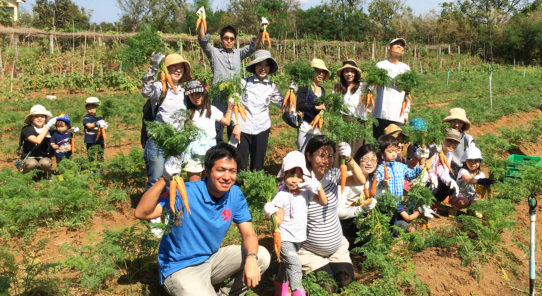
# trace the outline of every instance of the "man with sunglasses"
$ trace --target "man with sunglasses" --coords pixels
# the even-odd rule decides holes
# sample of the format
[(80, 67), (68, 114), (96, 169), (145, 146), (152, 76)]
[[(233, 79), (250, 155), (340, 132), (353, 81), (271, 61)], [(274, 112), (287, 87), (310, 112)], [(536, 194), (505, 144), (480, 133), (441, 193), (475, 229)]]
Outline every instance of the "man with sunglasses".
[[(231, 79), (236, 75), (240, 75), (242, 60), (248, 57), (254, 53), (256, 49), (256, 45), (260, 43), (263, 30), (263, 21), (262, 23), (257, 38), (252, 38), (250, 44), (238, 49), (233, 48), (236, 43), (237, 33), (236, 29), (229, 25), (223, 27), (220, 31), (220, 36), (221, 46), (217, 48), (209, 43), (211, 36), (206, 32), (206, 28), (201, 24), (198, 28), (198, 42), (209, 60), (211, 68), (213, 72), (213, 84)], [(217, 143), (222, 142), (223, 132), (223, 126), (216, 122), (217, 138)], [(221, 100), (213, 100), (213, 105), (223, 112), (225, 112), (227, 106), (223, 105)], [(205, 11), (202, 6), (197, 12), (198, 17), (205, 17)], [(228, 129), (228, 138), (231, 134), (233, 128), (231, 125)]]

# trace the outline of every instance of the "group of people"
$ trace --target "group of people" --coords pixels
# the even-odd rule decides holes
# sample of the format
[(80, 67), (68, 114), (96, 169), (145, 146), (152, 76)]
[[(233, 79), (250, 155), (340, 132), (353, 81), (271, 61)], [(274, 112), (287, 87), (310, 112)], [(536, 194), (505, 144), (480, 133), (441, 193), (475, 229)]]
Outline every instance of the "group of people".
[[(24, 120), (24, 125), (21, 130), (18, 150), (21, 160), (16, 165), (23, 173), (27, 173), (33, 170), (41, 170), (47, 178), (50, 177), (52, 165), (52, 159), (53, 155), (58, 165), (64, 158), (69, 159), (75, 150), (75, 137), (79, 132), (79, 127), (73, 127), (70, 118), (67, 114), (61, 114), (55, 117), (42, 105), (33, 105)], [(100, 133), (103, 129), (107, 129), (108, 125), (102, 117), (97, 116), (97, 109), (100, 102), (98, 98), (94, 97), (88, 97), (85, 102), (85, 107), (87, 111), (83, 118), (84, 134), (84, 139), (89, 159), (92, 161), (96, 160), (103, 161), (104, 147), (104, 135)]]
[[(240, 73), (242, 60), (254, 54), (254, 58), (244, 69), (253, 75), (241, 80), (243, 90), (239, 99), (246, 110), (246, 120), (238, 120), (232, 113), (234, 101), (210, 98), (207, 85), (192, 76), (190, 62), (179, 54), (154, 54), (142, 82), (142, 95), (148, 99), (152, 120), (169, 124), (180, 130), (188, 119), (200, 129), (202, 135), (177, 157), (165, 158), (151, 136), (144, 141), (144, 157), (148, 180), (145, 192), (135, 210), (136, 218), (158, 222), (164, 213), (182, 211), (181, 215), (167, 215), (169, 228), (165, 233), (154, 232), (161, 236), (158, 259), (160, 281), (170, 295), (244, 295), (247, 290), (258, 285), (271, 260), (269, 252), (259, 244), (247, 203), (239, 187), (235, 185), (238, 170), (263, 170), (271, 126), (268, 104), (283, 105), (283, 96), (268, 76), (277, 73), (279, 66), (268, 50), (256, 50), (267, 22), (261, 22), (259, 35), (243, 48), (234, 49), (238, 31), (228, 25), (220, 31), (221, 46), (217, 48), (210, 44), (210, 36), (201, 24), (198, 29), (198, 41), (209, 60), (213, 74), (213, 84), (228, 81)], [(436, 143), (431, 147), (410, 147), (406, 157), (402, 156), (407, 139), (400, 127), (407, 123), (422, 130), (428, 126), (420, 119), (408, 120), (410, 105), (400, 112), (405, 93), (391, 87), (379, 87), (373, 111), (358, 103), (368, 87), (361, 79), (362, 72), (354, 60), (346, 60), (337, 72), (340, 81), (332, 91), (343, 95), (346, 108), (343, 119), (359, 122), (360, 128), (366, 128), (367, 115), (371, 112), (379, 124), (373, 127), (373, 134), (379, 143), (378, 150), (362, 141), (351, 143), (332, 143), (310, 124), (316, 115), (327, 106), (317, 103), (326, 92), (320, 83), (330, 78), (330, 72), (322, 59), (313, 59), (310, 64), (314, 71), (312, 83), (297, 90), (297, 110), (303, 113), (297, 132), (297, 149), (284, 157), (278, 177), (283, 185), (274, 199), (265, 206), (266, 215), (276, 217), (282, 238), (280, 253), (281, 263), (275, 287), (275, 295), (306, 295), (301, 280), (303, 273), (325, 271), (333, 277), (341, 288), (353, 280), (354, 270), (350, 254), (357, 232), (354, 218), (373, 209), (378, 204), (378, 197), (388, 191), (400, 199), (392, 224), (410, 232), (410, 222), (421, 216), (432, 217), (432, 209), (426, 208), (408, 212), (402, 198), (410, 180), (416, 179), (422, 170), (419, 160), (436, 158), (441, 150), (451, 163), (452, 171), (438, 161), (433, 160), (425, 181), (439, 200), (449, 203), (456, 209), (465, 208), (477, 200), (476, 185), (492, 185), (480, 170), (481, 154), (470, 135), (466, 134), (471, 125), (463, 109), (453, 108), (444, 120), (451, 125), (443, 143)], [(73, 148), (70, 140), (75, 132), (67, 114), (55, 117), (40, 104), (30, 110), (21, 133), (23, 173), (35, 168), (50, 171), (52, 150), (59, 163), (63, 157), (69, 158)], [(100, 100), (91, 96), (86, 101), (87, 114), (83, 120), (87, 149), (98, 145), (98, 159), (103, 159), (103, 137), (99, 130), (107, 128), (107, 123), (95, 114)], [(389, 58), (376, 64), (392, 78), (409, 70), (409, 66), (399, 61), (406, 47), (405, 39), (397, 38), (389, 43)], [(176, 191), (174, 201), (170, 200), (169, 181), (184, 170), (190, 182), (185, 183), (190, 208), (179, 207), (184, 203), (180, 192)], [(236, 223), (244, 244), (220, 247), (232, 222)], [(334, 162), (340, 157), (345, 158), (349, 172), (344, 189), (340, 187), (341, 173)], [(156, 78), (162, 62), (171, 76), (172, 86), (164, 88)], [(224, 125), (227, 129), (228, 143), (224, 143)], [(360, 202), (365, 199), (372, 199), (367, 205)], [(181, 112), (187, 112), (187, 117), (178, 117)], [(206, 13), (200, 10), (198, 17)]]

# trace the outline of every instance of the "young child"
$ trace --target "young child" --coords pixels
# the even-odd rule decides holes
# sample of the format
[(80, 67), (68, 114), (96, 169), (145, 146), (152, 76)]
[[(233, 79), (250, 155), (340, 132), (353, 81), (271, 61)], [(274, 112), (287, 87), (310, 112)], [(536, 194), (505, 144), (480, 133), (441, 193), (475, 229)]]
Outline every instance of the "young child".
[[(398, 140), (398, 145), (400, 153), (403, 151), (405, 145), (406, 137), (401, 128), (395, 124), (391, 124), (389, 125), (384, 130), (384, 135), (390, 135), (394, 137)], [(395, 161), (405, 164), (406, 164), (406, 159), (398, 153), (396, 160)]]
[(189, 181), (199, 181), (204, 168), (204, 157), (208, 149), (216, 145), (216, 136), (215, 121), (225, 126), (229, 126), (230, 124), (233, 105), (229, 103), (227, 110), (225, 114), (216, 107), (211, 105), (207, 90), (201, 81), (197, 79), (193, 79), (186, 83), (185, 94), (186, 105), (189, 112), (189, 119), (195, 126), (201, 129), (203, 134), (195, 141), (189, 145), (184, 155), (184, 160), (186, 164), (184, 168), (188, 175)]
[(457, 147), (453, 153), (452, 153), (454, 157), (450, 164), (452, 168), (454, 175), (457, 175), (459, 171), (463, 165), (461, 162), (463, 156), (468, 148), (476, 146), (475, 145), (473, 137), (465, 132), (469, 129), (471, 124), (467, 117), (464, 109), (460, 108), (453, 108), (449, 110), (448, 116), (444, 118), (442, 122), (447, 122), (450, 124), (450, 128), (457, 130), (460, 134), (460, 141)]
[[(410, 181), (414, 179), (421, 173), (421, 169), (419, 165), (417, 165), (412, 169), (405, 164), (395, 161), (396, 158), (399, 151), (399, 145), (398, 141), (395, 137), (388, 135), (384, 135), (379, 138), (379, 155), (382, 160), (377, 169), (377, 183), (383, 183), (387, 186), (391, 194), (400, 197), (401, 201), (398, 205), (398, 209), (394, 216), (392, 223), (406, 231), (411, 221), (412, 221), (419, 217), (420, 213), (418, 210), (414, 210), (413, 213), (408, 213), (405, 206), (404, 207), (402, 201), (405, 180)], [(394, 233), (394, 237), (398, 234), (395, 230)], [(387, 174), (384, 173), (386, 169)]]
[(456, 197), (450, 198), (450, 203), (457, 209), (466, 208), (478, 200), (478, 197), (476, 187), (479, 186), (489, 187), (493, 183), (491, 179), (485, 178), (485, 174), (480, 169), (480, 164), (483, 159), (480, 150), (476, 147), (470, 147), (464, 154), (462, 160), (463, 166), (459, 171), (457, 178), (457, 182), (459, 189), (459, 193)]
[(52, 149), (54, 149), (54, 154), (58, 165), (62, 159), (66, 158), (70, 158), (73, 152), (72, 142), (73, 136), (72, 132), (67, 132), (71, 127), (70, 117), (66, 114), (62, 114), (57, 117), (56, 124), (56, 131), (54, 131), (51, 137), (50, 144)]
[[(99, 99), (95, 97), (90, 97), (86, 99), (85, 104), (88, 114), (84, 115), (83, 120), (84, 129), (85, 133), (84, 141), (86, 145), (88, 156), (90, 161), (94, 161), (96, 159), (101, 162), (104, 157), (104, 139), (103, 134), (98, 136), (99, 129), (107, 129), (108, 125), (102, 117), (97, 117), (96, 115), (97, 109), (100, 103)], [(90, 149), (95, 146), (99, 146), (97, 152), (93, 153)]]
[[(452, 173), (446, 164), (442, 163), (439, 159), (439, 153), (434, 153), (432, 157), (428, 161), (431, 165), (428, 171), (429, 178), (431, 182), (431, 188), (437, 201), (443, 201), (448, 196), (456, 196), (459, 192), (459, 188)], [(460, 135), (458, 131), (454, 129), (449, 129), (444, 141), (441, 146), (441, 150), (449, 164), (453, 158), (453, 153), (460, 141)]]
[(307, 210), (309, 202), (314, 198), (316, 202), (322, 205), (327, 205), (327, 197), (320, 183), (316, 178), (310, 177), (310, 172), (306, 167), (305, 158), (301, 152), (297, 151), (292, 151), (285, 156), (283, 160), (281, 169), (276, 177), (282, 178), (285, 185), (283, 189), (274, 197), (272, 201), (267, 203), (264, 208), (268, 218), (275, 213), (281, 236), (281, 245), (280, 254), (281, 264), (279, 270), (278, 281), (275, 282), (275, 295), (289, 295), (288, 290), (288, 281), (292, 292), (291, 296), (301, 296), (306, 294), (301, 282), (302, 276), (301, 264), (297, 254), (300, 248), (302, 242), (306, 240), (307, 224)]
[(240, 117), (234, 119), (234, 126), (233, 134), (241, 140), (238, 145), (238, 149), (241, 159), (240, 169), (244, 170), (248, 169), (253, 170), (263, 170), (264, 163), (268, 142), (271, 125), (271, 120), (269, 114), (269, 104), (272, 103), (279, 107), (282, 105), (283, 98), (277, 86), (268, 79), (268, 75), (274, 74), (278, 69), (278, 64), (268, 50), (259, 50), (255, 52), (255, 58), (246, 66), (246, 70), (254, 75), (248, 78), (243, 79), (242, 83), (245, 89), (241, 99), (242, 104), (246, 109), (246, 121)]

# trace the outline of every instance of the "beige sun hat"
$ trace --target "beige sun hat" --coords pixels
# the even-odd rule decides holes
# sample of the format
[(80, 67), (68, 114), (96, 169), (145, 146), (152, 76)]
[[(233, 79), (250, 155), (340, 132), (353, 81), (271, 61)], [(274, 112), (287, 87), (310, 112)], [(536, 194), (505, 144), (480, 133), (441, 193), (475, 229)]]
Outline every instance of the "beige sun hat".
[(457, 130), (450, 128), (448, 129), (447, 130), (447, 135), (445, 136), (445, 140), (449, 140), (454, 141), (458, 143), (462, 142), (461, 141), (460, 139), (461, 135), (460, 134)]
[(401, 128), (395, 124), (389, 124), (384, 130), (384, 135), (390, 135), (396, 138), (399, 134), (401, 134), (405, 137), (407, 136), (403, 133)]
[(280, 170), (277, 175), (277, 178), (283, 178), (285, 173), (285, 172), (297, 167), (301, 168), (303, 175), (307, 176), (311, 175), (309, 171), (306, 166), (306, 163), (304, 155), (299, 151), (295, 150), (288, 153), (283, 159), (282, 165)]
[(469, 129), (471, 125), (470, 121), (467, 119), (465, 110), (461, 108), (453, 108), (449, 110), (448, 116), (443, 119), (442, 122), (448, 122), (456, 119), (461, 121), (464, 122), (463, 131), (462, 129), (463, 132)]
[(324, 70), (326, 73), (324, 80), (326, 80), (330, 78), (330, 72), (326, 66), (323, 60), (315, 58), (311, 60), (310, 66), (313, 68)]
[(46, 109), (43, 105), (38, 104), (31, 107), (29, 114), (26, 115), (24, 123), (27, 124), (31, 124), (31, 120), (32, 116), (37, 115), (45, 115), (46, 117), (46, 121), (50, 121), (48, 120), (52, 117), (52, 113)]
[(347, 61), (343, 61), (343, 63), (342, 67), (337, 70), (337, 75), (338, 77), (342, 77), (342, 71), (345, 69), (350, 68), (356, 70), (357, 74), (358, 72), (358, 77), (361, 78), (362, 72), (358, 67), (354, 60), (345, 60)]
[(164, 60), (164, 65), (166, 68), (172, 65), (177, 64), (183, 64), (185, 69), (184, 73), (180, 81), (178, 82), (181, 83), (187, 81), (192, 80), (191, 73), (191, 67), (189, 62), (182, 56), (179, 54), (176, 53), (172, 54), (168, 54)]

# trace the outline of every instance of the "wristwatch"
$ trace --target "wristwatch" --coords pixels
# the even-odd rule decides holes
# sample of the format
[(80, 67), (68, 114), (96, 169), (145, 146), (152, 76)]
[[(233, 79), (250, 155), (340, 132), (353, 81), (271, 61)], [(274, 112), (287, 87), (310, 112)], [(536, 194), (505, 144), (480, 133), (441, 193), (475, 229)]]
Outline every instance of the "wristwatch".
[(249, 256), (254, 257), (258, 262), (258, 258), (257, 254), (253, 253), (250, 253), (246, 255)]

